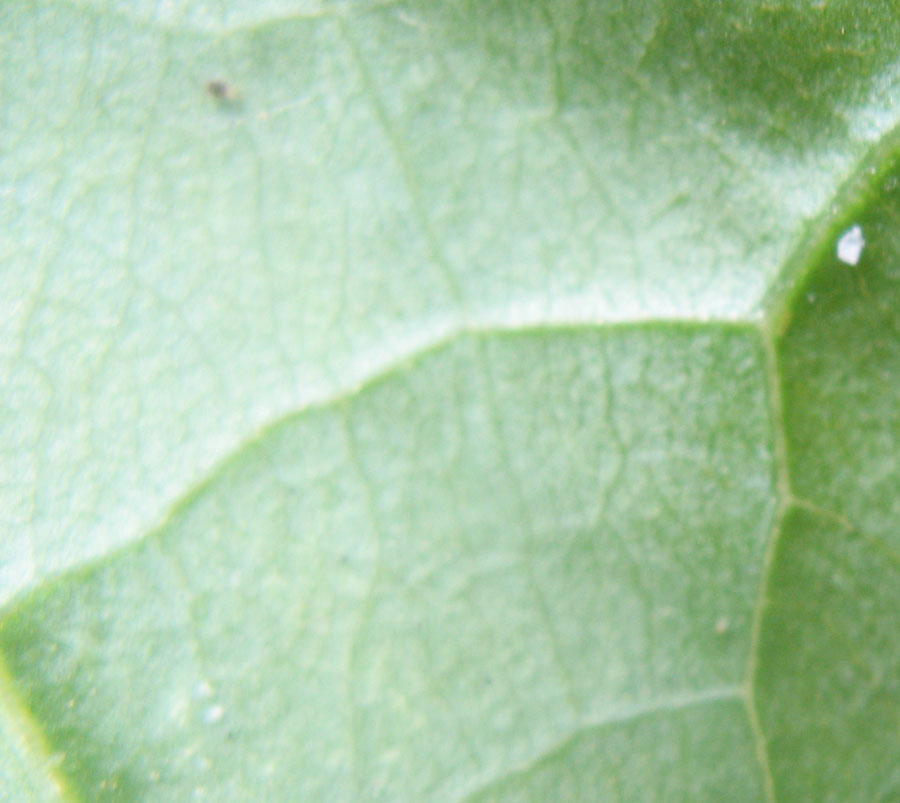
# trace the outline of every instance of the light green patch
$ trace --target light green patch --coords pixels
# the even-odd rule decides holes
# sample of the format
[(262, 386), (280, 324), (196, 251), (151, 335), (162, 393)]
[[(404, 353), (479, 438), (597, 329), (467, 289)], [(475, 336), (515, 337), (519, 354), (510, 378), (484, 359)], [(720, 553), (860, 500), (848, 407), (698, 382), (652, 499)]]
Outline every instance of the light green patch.
[[(766, 398), (756, 380), (762, 362), (756, 330), (677, 325), (669, 328), (583, 329), (467, 336), (380, 380), (354, 396), (290, 418), (265, 432), (151, 537), (27, 598), (2, 625), (0, 642), (53, 747), (65, 755), (63, 769), (87, 799), (113, 790), (126, 799), (183, 799), (196, 793), (220, 800), (251, 789), (266, 798), (452, 799), (596, 723), (615, 722), (631, 709), (677, 708), (681, 698), (739, 698), (759, 569), (773, 512)], [(723, 369), (731, 378), (732, 394), (711, 405)], [(535, 459), (546, 469), (538, 476), (526, 470)], [(744, 766), (756, 766), (752, 750), (744, 749)], [(715, 629), (720, 617), (730, 622), (727, 634)], [(704, 487), (704, 501), (686, 490)]]

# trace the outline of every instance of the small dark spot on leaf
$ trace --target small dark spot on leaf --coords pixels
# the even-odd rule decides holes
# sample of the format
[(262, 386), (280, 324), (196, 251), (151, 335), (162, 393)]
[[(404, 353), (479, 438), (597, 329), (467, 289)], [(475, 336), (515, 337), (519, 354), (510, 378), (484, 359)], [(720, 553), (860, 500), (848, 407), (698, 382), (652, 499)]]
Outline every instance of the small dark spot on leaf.
[(206, 84), (206, 90), (210, 95), (218, 100), (228, 102), (236, 102), (239, 98), (239, 92), (233, 85), (223, 79), (216, 78), (209, 80)]

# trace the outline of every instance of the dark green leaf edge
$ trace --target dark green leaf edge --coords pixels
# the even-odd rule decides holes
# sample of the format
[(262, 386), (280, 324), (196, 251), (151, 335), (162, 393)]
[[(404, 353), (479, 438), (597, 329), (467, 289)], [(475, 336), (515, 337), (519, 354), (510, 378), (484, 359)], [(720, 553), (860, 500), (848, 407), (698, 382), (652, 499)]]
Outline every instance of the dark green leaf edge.
[(804, 292), (811, 275), (835, 250), (837, 241), (843, 233), (879, 195), (884, 182), (900, 171), (900, 124), (885, 134), (860, 161), (819, 215), (810, 221), (762, 300), (763, 326), (767, 340), (777, 341), (790, 325), (793, 309)]
[(0, 767), (0, 799), (6, 800), (8, 794), (27, 793), (28, 799), (36, 801), (74, 800), (75, 796), (55, 768), (58, 763), (49, 749), (40, 726), (22, 704), (2, 655), (0, 655), (0, 754), (5, 758)]
[(754, 610), (745, 686), (748, 713), (756, 742), (757, 756), (765, 777), (765, 792), (768, 803), (774, 803), (777, 799), (764, 730), (762, 725), (756, 696), (760, 667), (759, 662), (762, 630), (769, 601), (771, 581), (787, 519), (799, 509), (832, 522), (848, 533), (857, 533), (880, 550), (886, 547), (879, 539), (869, 538), (852, 522), (840, 513), (826, 509), (795, 494), (792, 487), (777, 344), (791, 325), (794, 307), (800, 303), (815, 272), (832, 261), (838, 239), (880, 197), (884, 183), (900, 170), (900, 126), (896, 126), (871, 148), (819, 215), (811, 220), (763, 299), (760, 327), (766, 358), (767, 389), (774, 436), (778, 506), (761, 571), (759, 593)]

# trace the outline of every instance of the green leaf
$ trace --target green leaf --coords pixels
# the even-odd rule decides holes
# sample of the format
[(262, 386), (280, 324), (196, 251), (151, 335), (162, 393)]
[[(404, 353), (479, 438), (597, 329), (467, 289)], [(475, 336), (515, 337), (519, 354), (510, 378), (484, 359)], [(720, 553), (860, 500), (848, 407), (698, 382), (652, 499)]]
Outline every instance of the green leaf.
[[(231, 800), (892, 800), (900, 791), (900, 686), (898, 490), (900, 338), (899, 13), (888, 2), (394, 3), (368, 2), (126, 3), (16, 0), (1, 7), (0, 245), (3, 411), (0, 421), (0, 794), (4, 799)], [(866, 242), (856, 265), (838, 259), (837, 241), (856, 225)]]

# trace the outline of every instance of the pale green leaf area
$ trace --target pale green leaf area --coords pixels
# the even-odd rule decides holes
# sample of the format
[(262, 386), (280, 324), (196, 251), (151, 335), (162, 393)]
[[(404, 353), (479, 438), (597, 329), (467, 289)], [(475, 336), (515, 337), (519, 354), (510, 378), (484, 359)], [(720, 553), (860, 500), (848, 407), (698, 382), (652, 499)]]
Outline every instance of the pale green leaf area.
[[(900, 798), (900, 396), (900, 181), (900, 13), (890, 1), (395, 2), (10, 0), (0, 11), (0, 800), (671, 801), (888, 801)], [(858, 224), (866, 243), (856, 266), (837, 259), (837, 240)]]

